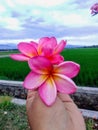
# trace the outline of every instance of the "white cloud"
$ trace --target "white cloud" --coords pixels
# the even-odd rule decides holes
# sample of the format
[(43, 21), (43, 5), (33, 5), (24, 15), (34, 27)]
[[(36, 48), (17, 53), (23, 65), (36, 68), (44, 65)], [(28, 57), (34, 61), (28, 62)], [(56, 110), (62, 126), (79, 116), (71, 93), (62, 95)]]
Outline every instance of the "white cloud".
[(2, 44), (6, 44), (11, 43), (18, 44), (20, 42), (26, 42), (33, 41), (38, 42), (38, 39), (18, 39), (10, 40), (12, 39), (8, 39), (6, 40), (0, 40), (1, 45)]
[[(46, 7), (55, 6), (59, 5), (67, 1), (69, 0), (52, 0), (54, 1), (46, 0), (24, 0), (26, 1), (22, 0), (21, 1), (19, 0), (14, 0), (15, 2), (15, 3), (23, 5), (34, 5), (42, 7)], [(10, 0), (10, 1), (11, 1), (12, 0)]]
[(79, 13), (75, 14), (77, 13), (69, 13), (71, 14), (67, 13), (69, 14), (65, 13), (65, 15), (63, 11), (53, 11), (55, 12), (51, 12), (50, 16), (51, 14), (53, 21), (54, 19), (54, 23), (59, 23), (60, 25), (73, 26), (84, 26), (88, 24), (89, 22), (88, 20), (85, 16), (81, 15), (77, 14)]
[(6, 18), (1, 19), (3, 18), (0, 18), (0, 23), (2, 26), (3, 27), (7, 29), (14, 30), (18, 30), (22, 29), (20, 22), (18, 19), (10, 17), (4, 17)]
[(6, 12), (5, 11), (5, 7), (2, 5), (0, 5), (0, 13)]
[[(73, 44), (80, 42), (81, 42), (82, 45), (85, 41), (89, 44), (94, 43), (98, 36), (98, 33), (95, 34), (95, 37), (91, 35), (94, 34), (94, 29), (96, 30), (95, 28), (98, 28), (98, 15), (91, 17), (90, 10), (90, 6), (98, 1), (96, 0), (85, 0), (85, 2), (80, 0), (32, 0), (1, 0), (0, 3), (0, 27), (1, 27), (0, 31), (0, 35), (2, 35), (2, 38), (14, 38), (16, 34), (17, 39), (18, 38), (25, 37), (30, 38), (33, 34), (33, 38), (36, 37), (41, 36), (45, 34), (50, 36), (52, 34), (56, 36), (63, 37), (64, 35), (67, 36), (69, 42)], [(78, 31), (77, 27), (78, 28), (80, 33), (78, 39), (76, 36), (79, 34), (76, 34), (76, 30)], [(87, 34), (88, 33), (89, 34), (85, 37), (83, 33)], [(7, 30), (11, 30), (12, 31), (4, 32), (4, 31)], [(6, 35), (10, 33), (7, 32), (11, 32), (11, 35)], [(88, 28), (88, 26), (92, 26), (92, 28)], [(5, 30), (3, 31), (2, 32), (3, 27)], [(65, 33), (64, 31), (69, 31)], [(74, 37), (69, 37), (69, 36), (73, 36)], [(90, 29), (94, 28), (93, 30)], [(22, 34), (19, 33), (23, 32), (22, 33)], [(18, 36), (17, 33), (19, 34)]]
[(78, 45), (84, 45), (82, 46), (89, 45), (98, 45), (98, 42), (96, 40), (98, 36), (98, 35), (94, 35), (90, 34), (90, 35), (83, 36), (79, 36), (75, 37), (71, 36), (63, 37), (58, 40), (62, 40), (61, 39), (67, 40), (67, 44)]

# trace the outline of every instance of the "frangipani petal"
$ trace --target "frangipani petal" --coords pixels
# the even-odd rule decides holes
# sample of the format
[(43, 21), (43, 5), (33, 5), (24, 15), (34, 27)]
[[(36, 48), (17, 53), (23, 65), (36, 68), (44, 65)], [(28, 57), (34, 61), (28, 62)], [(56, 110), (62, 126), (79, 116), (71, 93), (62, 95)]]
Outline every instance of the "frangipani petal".
[(11, 54), (10, 57), (15, 60), (22, 61), (28, 61), (29, 59), (29, 57), (22, 54)]
[(32, 44), (37, 50), (38, 44), (36, 42), (32, 41), (30, 41), (31, 46)]
[(44, 37), (40, 39), (39, 42), (39, 46), (44, 47), (44, 45), (49, 46), (51, 49), (51, 47), (55, 47), (57, 45), (57, 41), (55, 37), (50, 37), (52, 38), (46, 37)]
[(38, 57), (34, 57), (30, 59), (28, 63), (29, 63), (29, 67), (35, 72), (41, 74), (49, 74), (51, 71), (53, 67), (50, 61), (44, 57), (40, 56), (36, 56)]
[(46, 47), (54, 49), (55, 46), (57, 46), (57, 41), (55, 37), (51, 37), (47, 42), (45, 45), (46, 45)]
[(42, 52), (42, 48), (43, 50), (44, 44), (51, 38), (47, 37), (44, 37), (40, 38), (38, 46), (38, 50), (37, 48), (38, 52), (38, 54), (41, 54)]
[(62, 51), (65, 47), (67, 41), (62, 40), (55, 48), (54, 50), (54, 54), (58, 54), (62, 52)]
[(64, 57), (58, 54), (54, 55), (50, 56), (52, 57), (47, 57), (51, 62), (53, 64), (58, 64), (64, 61)]
[(24, 81), (23, 86), (28, 89), (32, 89), (32, 90), (37, 88), (42, 84), (44, 83), (47, 78), (47, 75), (43, 75), (35, 73), (36, 72), (31, 71), (27, 76)]
[(80, 65), (74, 62), (70, 61), (65, 61), (67, 62), (63, 62), (58, 65), (54, 67), (54, 73), (57, 73), (65, 75), (69, 77), (69, 78), (73, 78), (74, 77), (79, 73), (80, 69)]
[(95, 15), (98, 14), (98, 3), (96, 3), (89, 9), (91, 9), (91, 13), (93, 17)]
[(45, 51), (45, 49), (50, 52), (52, 52), (57, 44), (56, 38), (55, 37), (47, 38), (49, 37), (44, 37), (40, 39), (38, 46), (38, 53), (40, 54)]
[(28, 43), (24, 42), (20, 42), (18, 45), (18, 47), (19, 51), (25, 55), (29, 56), (30, 58), (34, 56), (37, 56), (38, 54), (36, 49), (34, 45), (33, 47), (33, 43), (32, 45)]
[(41, 45), (44, 46), (42, 45), (50, 39), (51, 38), (47, 37), (42, 37), (41, 39), (40, 37), (39, 44), (37, 45)]
[(45, 104), (49, 106), (53, 104), (55, 101), (57, 93), (56, 87), (54, 82), (52, 78), (53, 77), (49, 78), (44, 82), (45, 83), (41, 85), (39, 89), (39, 93), (41, 98)]
[(76, 92), (77, 87), (73, 81), (69, 78), (66, 76), (59, 74), (57, 74), (53, 76), (54, 81), (56, 85), (58, 91), (62, 93), (68, 94), (72, 94), (72, 93)]
[(59, 43), (61, 44), (57, 44), (57, 41), (55, 37), (50, 37), (52, 38), (46, 37), (44, 37), (39, 40), (39, 44), (36, 44), (38, 43), (32, 41), (28, 43), (26, 42), (22, 42), (18, 44), (18, 47), (19, 51), (23, 54), (12, 54), (11, 57), (12, 58), (16, 60), (23, 61), (28, 61), (29, 66), (31, 70), (31, 71), (26, 77), (23, 84), (24, 87), (31, 90), (38, 90), (40, 96), (44, 103), (48, 106), (52, 105), (55, 102), (57, 94), (57, 91), (62, 92), (60, 93), (70, 94), (75, 92), (77, 87), (74, 82), (71, 79), (69, 79), (74, 77), (78, 74), (80, 67), (79, 65), (71, 61), (66, 62), (62, 62), (64, 61), (64, 57), (60, 55), (61, 51), (65, 48), (66, 43), (67, 42), (63, 40)]
[(50, 48), (46, 47), (48, 48), (43, 48), (43, 52), (42, 55), (46, 57), (49, 57), (53, 55), (53, 48)]
[[(17, 60), (23, 61), (27, 61), (27, 56), (29, 59), (36, 56), (41, 56), (45, 57), (53, 64), (58, 64), (62, 62), (63, 61), (64, 61), (63, 55), (62, 57), (59, 53), (64, 49), (66, 43), (67, 42), (63, 40), (59, 43), (61, 44), (57, 44), (57, 41), (55, 37), (50, 37), (52, 38), (46, 37), (42, 37), (44, 38), (40, 38), (39, 43), (38, 45), (37, 43), (33, 41), (27, 42), (20, 42), (18, 45), (18, 49), (22, 54), (20, 58), (16, 55), (17, 57), (14, 58)], [(26, 60), (25, 59), (24, 55), (25, 57), (26, 55)]]

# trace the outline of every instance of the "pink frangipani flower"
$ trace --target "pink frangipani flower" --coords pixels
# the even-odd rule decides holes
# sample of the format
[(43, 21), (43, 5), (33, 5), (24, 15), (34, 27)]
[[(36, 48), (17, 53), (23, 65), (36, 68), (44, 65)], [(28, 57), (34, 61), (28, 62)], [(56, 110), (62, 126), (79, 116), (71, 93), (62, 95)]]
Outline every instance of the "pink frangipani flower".
[(95, 15), (98, 14), (98, 3), (96, 3), (89, 9), (91, 9), (91, 13), (93, 17)]
[(62, 57), (60, 54), (65, 47), (66, 43), (67, 42), (63, 40), (58, 44), (57, 45), (57, 41), (55, 37), (50, 37), (52, 38), (46, 37), (42, 37), (44, 38), (40, 38), (38, 45), (37, 43), (32, 41), (28, 43), (26, 42), (21, 42), (18, 44), (18, 48), (21, 53), (19, 54), (11, 54), (11, 58), (15, 60), (23, 61), (27, 61), (31, 58), (35, 56), (43, 56), (50, 60), (52, 62), (50, 63), (57, 64), (63, 61), (64, 61), (63, 55)]
[(62, 63), (55, 65), (54, 65), (46, 58), (42, 56), (35, 56), (28, 61), (31, 71), (27, 76), (24, 81), (23, 86), (28, 89), (33, 90), (38, 90), (40, 96), (43, 101), (47, 106), (51, 106), (55, 101), (57, 95), (57, 91), (62, 92), (60, 93), (70, 94), (75, 92), (77, 88), (76, 84), (73, 82), (71, 78), (75, 77), (78, 73), (80, 69), (79, 63), (78, 65), (77, 63), (70, 61), (62, 62)]

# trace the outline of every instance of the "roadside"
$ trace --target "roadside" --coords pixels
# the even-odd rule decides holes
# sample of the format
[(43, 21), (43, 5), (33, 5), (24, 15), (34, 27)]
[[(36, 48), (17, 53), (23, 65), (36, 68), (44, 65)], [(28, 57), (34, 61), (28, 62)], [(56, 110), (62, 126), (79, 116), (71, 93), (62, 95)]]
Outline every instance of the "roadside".
[[(79, 109), (83, 115), (83, 116), (91, 119), (96, 118), (98, 121), (98, 111), (89, 110), (83, 109)], [(13, 98), (11, 101), (11, 102), (16, 104), (19, 105), (25, 105), (26, 104), (26, 100), (25, 99)]]
[[(8, 129), (13, 130), (30, 130), (29, 127), (27, 119), (26, 110), (26, 100), (18, 98), (16, 98), (5, 96), (1, 96), (3, 102), (0, 103), (0, 130)], [(93, 113), (95, 112), (93, 111), (79, 109), (82, 114), (83, 114), (85, 121), (87, 130), (98, 130), (98, 119), (96, 119), (97, 115), (98, 115), (98, 112)], [(96, 117), (93, 117), (92, 119), (92, 114), (96, 116)]]
[(9, 56), (9, 55), (1, 55), (0, 58), (10, 57)]

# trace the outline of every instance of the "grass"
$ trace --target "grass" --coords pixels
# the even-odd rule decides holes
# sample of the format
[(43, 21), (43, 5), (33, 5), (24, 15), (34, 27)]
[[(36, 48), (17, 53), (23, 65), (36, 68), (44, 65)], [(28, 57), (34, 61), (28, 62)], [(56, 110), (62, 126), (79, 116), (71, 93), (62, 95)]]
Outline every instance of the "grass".
[[(70, 61), (70, 60), (80, 64), (81, 67), (80, 72), (74, 79), (73, 77), (73, 79), (78, 86), (85, 86), (98, 87), (98, 48), (78, 48), (76, 49), (66, 49), (61, 53), (64, 57), (65, 61)], [(15, 80), (23, 81), (26, 76), (30, 71), (29, 67), (28, 66), (27, 62), (23, 62), (15, 61), (7, 57), (8, 58), (1, 58), (0, 61), (0, 79)]]
[(10, 102), (11, 101), (5, 101), (1, 103), (0, 104), (0, 130), (30, 130), (29, 128), (26, 114), (26, 110), (25, 106), (19, 106)]
[[(6, 98), (7, 99), (8, 97), (9, 100), (10, 98), (9, 96), (9, 99), (8, 96), (6, 97), (4, 98), (4, 96), (0, 96), (0, 100), (2, 100), (2, 103), (0, 103), (0, 130), (30, 130), (27, 119), (26, 111), (26, 107), (25, 106), (21, 106), (11, 103), (10, 100), (5, 101), (5, 99)], [(94, 123), (93, 119), (87, 119), (85, 120), (86, 126), (86, 130), (94, 130), (92, 129), (94, 125)], [(93, 129), (95, 130), (97, 130), (97, 129)]]
[(22, 81), (23, 79), (24, 81), (25, 76), (29, 73), (30, 70), (27, 64), (27, 62), (23, 62), (15, 61), (10, 58), (6, 57), (8, 58), (1, 58), (0, 61), (0, 79), (16, 80)]
[(86, 126), (86, 130), (98, 130), (98, 120), (90, 119), (86, 118), (85, 120)]
[(6, 102), (10, 102), (12, 99), (12, 97), (5, 95), (7, 96), (0, 96), (0, 103)]
[(90, 119), (86, 121), (86, 130), (92, 130), (93, 126), (93, 120)]
[(62, 54), (64, 57), (65, 61), (68, 61), (66, 60), (70, 61), (70, 60), (80, 64), (80, 74), (79, 72), (78, 76), (75, 77), (74, 80), (78, 85), (85, 86), (91, 86), (91, 87), (93, 86), (98, 87), (98, 48), (78, 48), (76, 49), (65, 49), (62, 53)]

